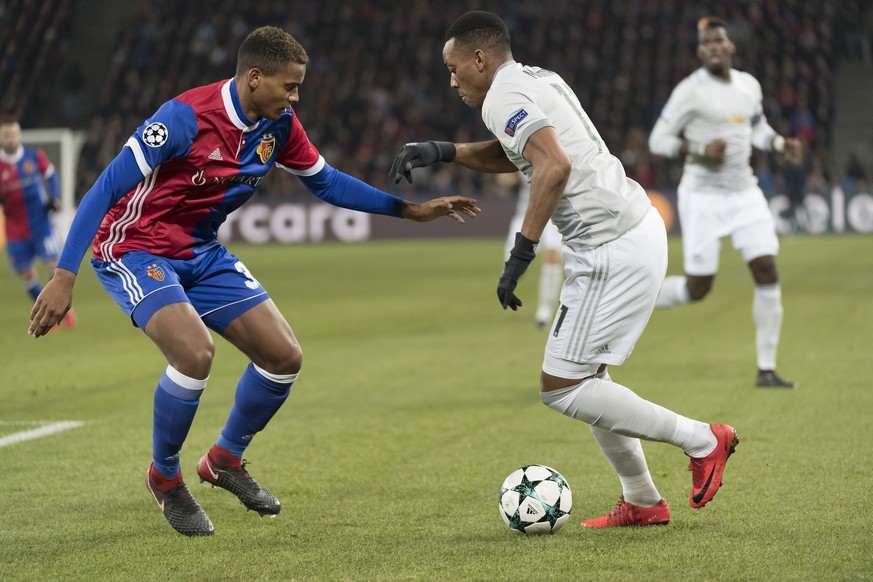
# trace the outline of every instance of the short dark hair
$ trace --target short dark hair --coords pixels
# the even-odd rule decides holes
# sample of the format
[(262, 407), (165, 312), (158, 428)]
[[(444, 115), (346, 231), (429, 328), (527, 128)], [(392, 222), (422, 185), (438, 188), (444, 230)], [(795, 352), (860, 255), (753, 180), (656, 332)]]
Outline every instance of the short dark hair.
[(697, 26), (698, 32), (702, 32), (705, 30), (709, 30), (719, 28), (723, 28), (727, 31), (727, 25), (725, 21), (717, 17), (713, 17), (707, 16), (702, 18), (698, 21)]
[(263, 26), (250, 32), (242, 43), (238, 52), (236, 73), (241, 74), (253, 68), (258, 68), (267, 76), (276, 74), (290, 62), (300, 63), (304, 65), (308, 63), (308, 55), (300, 43), (290, 34), (279, 28), (271, 26)]
[(446, 35), (446, 42), (454, 38), (456, 43), (467, 46), (475, 44), (496, 54), (502, 54), (511, 53), (510, 36), (508, 28), (502, 19), (490, 12), (476, 10), (467, 12), (458, 18), (448, 29)]
[(19, 117), (11, 113), (0, 113), (0, 125), (9, 125), (19, 123)]

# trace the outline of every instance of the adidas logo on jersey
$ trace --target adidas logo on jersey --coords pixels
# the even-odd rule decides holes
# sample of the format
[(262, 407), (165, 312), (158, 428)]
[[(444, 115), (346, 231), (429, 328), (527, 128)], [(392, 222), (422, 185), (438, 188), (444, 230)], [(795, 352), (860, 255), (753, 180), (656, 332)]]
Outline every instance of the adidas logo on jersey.
[(218, 147), (208, 156), (209, 159), (217, 161), (223, 161), (223, 158)]
[(601, 347), (595, 351), (595, 355), (598, 355), (611, 354), (608, 344)]

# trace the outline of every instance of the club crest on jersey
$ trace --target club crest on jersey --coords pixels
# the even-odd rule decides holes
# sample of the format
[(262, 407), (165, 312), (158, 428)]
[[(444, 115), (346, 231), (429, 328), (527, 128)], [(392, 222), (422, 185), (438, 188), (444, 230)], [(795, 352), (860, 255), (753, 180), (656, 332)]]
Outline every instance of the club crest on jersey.
[(508, 121), (504, 130), (507, 135), (511, 137), (515, 136), (516, 127), (522, 120), (528, 116), (528, 113), (523, 108), (512, 114)]
[(162, 268), (156, 264), (152, 263), (154, 264), (147, 266), (147, 275), (152, 278), (160, 282), (164, 281), (165, 277), (165, 274)]
[(32, 160), (28, 159), (29, 160), (26, 160), (23, 166), (23, 170), (25, 174), (30, 174), (34, 173), (36, 168), (35, 165)]
[(157, 122), (153, 122), (144, 129), (142, 134), (142, 138), (145, 144), (150, 147), (161, 147), (168, 139), (169, 132), (167, 128), (163, 123)]
[(256, 150), (257, 153), (262, 163), (266, 164), (271, 157), (274, 151), (276, 143), (276, 140), (273, 134), (263, 134), (262, 139)]

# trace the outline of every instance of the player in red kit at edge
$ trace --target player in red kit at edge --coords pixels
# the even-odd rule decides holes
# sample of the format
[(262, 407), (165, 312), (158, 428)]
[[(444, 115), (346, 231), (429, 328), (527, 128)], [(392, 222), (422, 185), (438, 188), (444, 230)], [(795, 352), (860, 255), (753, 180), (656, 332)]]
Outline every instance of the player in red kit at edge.
[(184, 535), (212, 535), (214, 525), (187, 488), (180, 472), (179, 456), (210, 373), (215, 348), (209, 328), (224, 337), (251, 360), (238, 382), (233, 406), (215, 445), (201, 458), (196, 469), (199, 478), (236, 495), (244, 506), (265, 516), (280, 513), (280, 501), (250, 476), (241, 459), (253, 436), (263, 430), (285, 400), (302, 366), (302, 351), (291, 328), (254, 275), (217, 240), (217, 231), (228, 215), (250, 198), (264, 175), (274, 164), (293, 174), (317, 197), (340, 207), (425, 222), (445, 215), (459, 222), (480, 212), (473, 199), (457, 196), (444, 197), (417, 204), (389, 195), (329, 166), (309, 139), (293, 108), (309, 60), (304, 48), (289, 34), (275, 27), (260, 27), (249, 34), (239, 49), (236, 73), (232, 79), (192, 89), (165, 103), (134, 134), (85, 196), (75, 218), (54, 279), (44, 289), (32, 309), (29, 333), (38, 338), (60, 320), (71, 304), (73, 286), (80, 262), (93, 239), (91, 264), (105, 289), (165, 355), (168, 365), (154, 390), (153, 461), (146, 474), (146, 484), (171, 526)]
[[(35, 301), (43, 287), (34, 265), (35, 259), (39, 258), (47, 268), (48, 279), (53, 276), (60, 248), (49, 214), (59, 209), (60, 189), (58, 177), (54, 166), (41, 148), (22, 146), (22, 130), (16, 117), (7, 115), (0, 117), (0, 204), (3, 208), (5, 223), (6, 251), (13, 268), (20, 278), (31, 299)], [(60, 323), (65, 327), (73, 327), (76, 319), (70, 310)]]

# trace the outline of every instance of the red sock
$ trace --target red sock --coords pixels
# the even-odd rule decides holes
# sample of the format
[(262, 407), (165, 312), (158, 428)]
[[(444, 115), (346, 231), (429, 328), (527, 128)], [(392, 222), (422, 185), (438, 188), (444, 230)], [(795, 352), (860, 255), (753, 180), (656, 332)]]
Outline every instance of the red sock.
[(179, 483), (182, 478), (180, 470), (174, 477), (168, 478), (163, 475), (152, 465), (149, 471), (149, 475), (150, 481), (153, 487), (161, 491), (169, 491)]
[(209, 460), (215, 465), (223, 469), (231, 469), (238, 468), (241, 464), (241, 458), (235, 456), (227, 449), (214, 444), (208, 453)]

